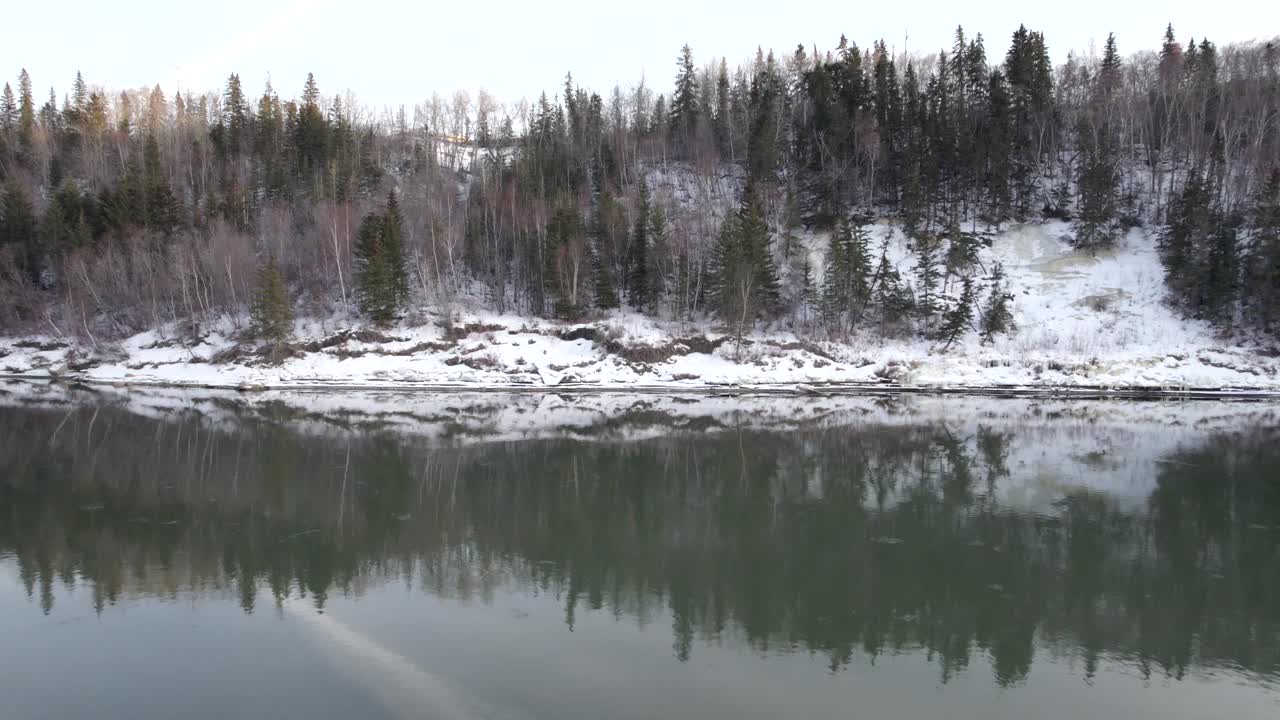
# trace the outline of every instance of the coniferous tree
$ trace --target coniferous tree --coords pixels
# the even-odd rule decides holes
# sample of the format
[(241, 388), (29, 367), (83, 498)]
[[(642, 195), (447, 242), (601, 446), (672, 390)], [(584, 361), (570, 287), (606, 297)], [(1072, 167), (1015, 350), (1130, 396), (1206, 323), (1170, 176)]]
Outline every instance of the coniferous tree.
[(30, 201), (22, 186), (15, 181), (8, 181), (0, 198), (0, 250), (7, 250), (31, 283), (40, 284), (42, 271), (41, 256), (37, 221)]
[(1252, 200), (1248, 228), (1250, 235), (1246, 266), (1245, 284), (1246, 316), (1250, 322), (1268, 333), (1277, 330), (1277, 320), (1280, 316), (1280, 169), (1272, 171), (1267, 181), (1257, 192)]
[(605, 310), (618, 308), (620, 304), (617, 289), (614, 282), (612, 267), (606, 256), (607, 249), (605, 221), (604, 215), (615, 202), (609, 192), (603, 192), (597, 201), (591, 227), (592, 247), (591, 263), (594, 280), (594, 300), (597, 308)]
[(1005, 273), (1002, 263), (996, 262), (991, 271), (989, 295), (981, 313), (980, 324), (980, 330), (984, 342), (991, 342), (996, 334), (1009, 332), (1014, 328), (1012, 313), (1010, 306), (1013, 298), (1006, 285)]
[(800, 284), (798, 298), (802, 324), (808, 324), (819, 298), (813, 275), (812, 264), (807, 253), (802, 260), (800, 272)]
[(1188, 176), (1182, 191), (1171, 205), (1167, 224), (1160, 233), (1158, 244), (1161, 258), (1166, 270), (1166, 283), (1171, 291), (1171, 298), (1192, 313), (1199, 313), (1203, 308), (1203, 295), (1201, 289), (1201, 273), (1204, 269), (1203, 255), (1215, 226), (1216, 216), (1211, 189), (1199, 169), (1193, 169)]
[(384, 247), (387, 254), (388, 273), (394, 302), (397, 308), (404, 308), (410, 299), (409, 278), (406, 265), (403, 234), (403, 223), (399, 207), (398, 195), (394, 189), (388, 192), (385, 212), (384, 229)]
[(19, 151), (24, 159), (29, 158), (32, 150), (34, 141), (35, 119), (34, 103), (31, 79), (25, 68), (22, 68), (19, 75), (19, 105), (17, 130)]
[(626, 281), (627, 298), (631, 306), (642, 310), (650, 305), (649, 260), (650, 197), (646, 181), (641, 177), (639, 184), (637, 212), (628, 255)]
[(886, 248), (882, 248), (879, 264), (875, 274), (874, 301), (879, 313), (880, 331), (882, 335), (896, 334), (900, 329), (905, 327), (909, 319), (915, 312), (915, 302), (910, 290), (903, 281), (899, 272), (888, 260), (886, 239)]
[(735, 161), (732, 131), (731, 101), (731, 88), (726, 60), (722, 56), (717, 75), (716, 94), (715, 135), (721, 156), (727, 158), (731, 163)]
[(825, 258), (822, 294), (822, 315), (828, 325), (838, 328), (842, 327), (849, 302), (848, 273), (847, 265), (849, 256), (847, 245), (848, 239), (846, 234), (847, 224), (842, 224), (840, 231), (831, 233)]
[(943, 320), (938, 332), (938, 338), (944, 343), (943, 350), (947, 349), (961, 336), (971, 328), (973, 319), (975, 299), (975, 291), (972, 279), (966, 275), (962, 280), (962, 291), (960, 297), (948, 308), (944, 314)]
[(293, 332), (293, 313), (287, 290), (281, 273), (274, 257), (269, 257), (261, 263), (257, 272), (256, 285), (251, 307), (251, 331), (255, 337), (276, 344), (284, 343)]
[(1012, 216), (1011, 162), (1013, 125), (1008, 85), (1002, 72), (992, 71), (989, 78), (987, 98), (988, 106), (986, 121), (981, 130), (981, 140), (986, 192), (986, 212), (988, 221), (998, 227)]
[(739, 229), (743, 246), (755, 275), (755, 287), (758, 298), (757, 306), (765, 313), (771, 315), (779, 309), (780, 299), (780, 285), (777, 267), (772, 254), (771, 237), (764, 215), (761, 199), (752, 183), (748, 182), (743, 192), (743, 197), (738, 211)]
[(771, 179), (778, 165), (779, 149), (778, 145), (779, 125), (778, 111), (782, 93), (781, 82), (772, 51), (763, 62), (757, 59), (757, 71), (753, 74), (750, 89), (750, 113), (753, 120), (748, 141), (748, 171), (751, 179), (766, 181)]
[(963, 275), (968, 273), (978, 262), (978, 251), (981, 244), (977, 236), (962, 231), (958, 223), (952, 222), (947, 228), (948, 248), (946, 259), (946, 272), (950, 274)]
[(1093, 90), (1089, 108), (1078, 132), (1081, 158), (1078, 169), (1079, 209), (1075, 230), (1075, 245), (1093, 250), (1110, 245), (1118, 230), (1116, 224), (1119, 175), (1116, 164), (1117, 129), (1115, 125), (1115, 97), (1121, 84), (1121, 63), (1113, 33), (1108, 38), (1102, 62)]
[(166, 236), (172, 235), (181, 221), (181, 212), (178, 201), (172, 192), (162, 170), (158, 145), (154, 135), (148, 134), (144, 147), (144, 157), (143, 222), (146, 226), (155, 230)]
[(926, 336), (932, 332), (934, 319), (940, 310), (939, 290), (940, 276), (937, 260), (937, 242), (930, 237), (917, 237), (914, 242), (916, 259), (915, 272), (918, 298), (915, 309), (924, 329)]
[(16, 98), (9, 83), (6, 82), (0, 97), (0, 178), (4, 172), (9, 159), (16, 149), (17, 141), (17, 132), (19, 112)]
[(397, 286), (392, 259), (387, 240), (387, 215), (378, 213), (368, 213), (360, 224), (354, 248), (354, 257), (357, 301), (362, 312), (378, 325), (387, 325), (395, 319), (399, 310)]
[(680, 157), (688, 153), (696, 132), (700, 111), (699, 104), (697, 78), (691, 48), (686, 44), (682, 48), (677, 64), (678, 70), (670, 106), (670, 129), (677, 153)]
[[(647, 233), (651, 251), (647, 253), (648, 267), (645, 286), (651, 313), (656, 311), (656, 306), (663, 297), (670, 299), (671, 271), (669, 265), (660, 264), (660, 258), (670, 262), (672, 251), (670, 246), (666, 216), (661, 206), (653, 202), (651, 197)], [(685, 287), (679, 284), (677, 279), (677, 287)], [(688, 259), (684, 254), (679, 257)]]

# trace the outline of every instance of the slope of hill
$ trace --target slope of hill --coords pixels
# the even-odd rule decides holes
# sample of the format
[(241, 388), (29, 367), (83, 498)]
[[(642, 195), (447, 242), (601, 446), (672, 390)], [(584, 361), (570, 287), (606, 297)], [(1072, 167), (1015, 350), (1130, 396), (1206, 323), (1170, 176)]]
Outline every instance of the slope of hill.
[[(986, 345), (972, 328), (949, 347), (920, 338), (885, 339), (876, 334), (855, 332), (847, 338), (816, 341), (788, 326), (760, 326), (739, 341), (716, 324), (664, 322), (626, 312), (612, 312), (583, 325), (474, 312), (450, 319), (428, 307), (421, 310), (427, 324), (397, 326), (377, 332), (347, 317), (298, 320), (293, 344), (274, 352), (240, 341), (245, 319), (226, 318), (194, 339), (172, 327), (136, 335), (111, 348), (49, 337), (0, 340), (0, 373), (29, 377), (61, 376), (90, 382), (248, 387), (354, 386), (359, 387), (582, 387), (599, 389), (834, 386), (915, 389), (1116, 389), (1174, 391), (1280, 391), (1280, 362), (1272, 351), (1221, 339), (1206, 323), (1179, 318), (1163, 301), (1166, 290), (1151, 234), (1133, 229), (1113, 249), (1093, 255), (1072, 249), (1066, 223), (1018, 225), (991, 237), (978, 256), (982, 267), (1001, 261), (1007, 272), (1015, 329)], [(881, 247), (906, 278), (914, 261), (902, 233), (886, 223), (870, 226), (873, 249)], [(809, 234), (800, 240), (820, 275), (825, 236)], [(943, 289), (954, 297), (958, 287)]]

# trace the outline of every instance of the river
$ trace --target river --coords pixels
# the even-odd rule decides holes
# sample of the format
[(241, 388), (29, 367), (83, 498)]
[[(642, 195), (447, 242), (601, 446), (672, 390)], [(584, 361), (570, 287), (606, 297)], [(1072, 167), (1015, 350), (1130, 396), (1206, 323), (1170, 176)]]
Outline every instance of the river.
[(1280, 717), (1280, 403), (1160, 402), (920, 397), (772, 397), (237, 393), (72, 388), (15, 383), (0, 386), (0, 693), (4, 718), (846, 718)]

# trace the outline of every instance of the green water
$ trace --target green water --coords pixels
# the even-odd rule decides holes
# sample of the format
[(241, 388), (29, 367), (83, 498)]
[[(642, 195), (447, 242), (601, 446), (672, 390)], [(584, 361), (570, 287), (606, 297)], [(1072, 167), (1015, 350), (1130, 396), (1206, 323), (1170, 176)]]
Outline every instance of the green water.
[(325, 718), (1135, 718), (1280, 717), (1280, 438), (1275, 407), (1255, 404), (1040, 403), (1020, 400), (612, 399), (607, 402), (488, 395), (435, 398), (283, 396), (245, 402), (233, 396), (68, 391), (9, 386), (0, 400), (0, 718), (320, 717)]

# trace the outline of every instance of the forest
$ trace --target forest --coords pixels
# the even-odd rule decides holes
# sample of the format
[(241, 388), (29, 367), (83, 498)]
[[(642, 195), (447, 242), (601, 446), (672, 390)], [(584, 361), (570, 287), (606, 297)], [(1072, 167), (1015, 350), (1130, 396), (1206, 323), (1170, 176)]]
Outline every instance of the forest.
[[(1280, 41), (1217, 45), (1208, 38), (1179, 40), (1170, 26), (1135, 44), (1159, 48), (1123, 55), (1113, 35), (1099, 52), (1073, 53), (1055, 67), (1045, 33), (1020, 26), (999, 49), (957, 27), (952, 48), (902, 55), (881, 40), (863, 48), (842, 36), (833, 49), (762, 50), (738, 66), (722, 58), (699, 64), (688, 45), (677, 52), (672, 87), (632, 86), (593, 91), (566, 75), (556, 92), (513, 104), (463, 92), (381, 112), (363, 106), (351, 91), (325, 96), (312, 75), (284, 97), (269, 81), (256, 94), (233, 72), (219, 93), (167, 92), (163, 88), (108, 90), (77, 74), (69, 92), (38, 101), (34, 80), (23, 68), (0, 100), (0, 331), (107, 341), (166, 324), (198, 334), (201, 326), (228, 317), (264, 341), (287, 341), (296, 317), (354, 316), (376, 325), (423, 322), (427, 308), (446, 314), (476, 310), (578, 321), (622, 308), (667, 320), (707, 320), (738, 329), (777, 325), (827, 338), (858, 332), (951, 340), (972, 328), (987, 337), (1012, 330), (1003, 268), (977, 262), (979, 249), (1005, 227), (1050, 219), (1069, 222), (1076, 248), (1103, 253), (1135, 228), (1151, 232), (1159, 250), (1171, 305), (1230, 334), (1262, 339), (1280, 332)], [(866, 233), (871, 222), (889, 222), (911, 249), (911, 263), (893, 263)], [(800, 248), (804, 238), (828, 237), (820, 264)]]

